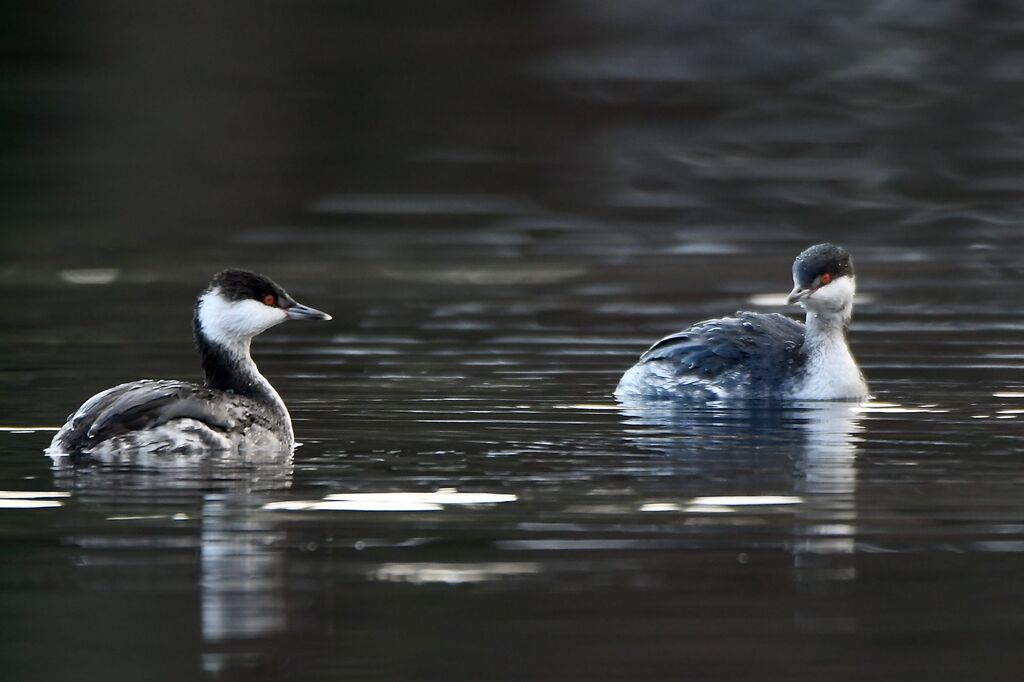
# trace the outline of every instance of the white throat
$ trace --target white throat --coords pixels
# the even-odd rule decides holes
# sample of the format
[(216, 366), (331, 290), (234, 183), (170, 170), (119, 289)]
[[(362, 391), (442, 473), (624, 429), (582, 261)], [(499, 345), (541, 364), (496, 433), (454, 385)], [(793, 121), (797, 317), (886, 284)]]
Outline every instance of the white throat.
[(813, 324), (817, 332), (828, 333), (834, 326), (844, 331), (852, 316), (853, 305), (856, 289), (856, 283), (853, 276), (844, 276), (836, 279), (830, 283), (820, 287), (806, 298), (799, 303), (807, 312), (807, 321), (809, 333)]
[(796, 391), (797, 399), (826, 400), (862, 398), (868, 395), (867, 385), (859, 368), (850, 351), (846, 337), (847, 328), (851, 319), (855, 287), (854, 277), (841, 277), (826, 286), (820, 288), (810, 297), (801, 302), (806, 311), (805, 337), (802, 352), (805, 359), (805, 378)]

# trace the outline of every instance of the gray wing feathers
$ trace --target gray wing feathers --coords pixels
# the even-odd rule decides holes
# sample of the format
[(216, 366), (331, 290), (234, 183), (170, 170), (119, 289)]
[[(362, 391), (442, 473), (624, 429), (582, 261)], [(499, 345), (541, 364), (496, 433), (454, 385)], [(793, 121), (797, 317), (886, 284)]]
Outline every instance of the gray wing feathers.
[(225, 431), (235, 428), (241, 423), (254, 421), (255, 413), (236, 401), (213, 401), (214, 392), (199, 386), (185, 382), (161, 380), (144, 380), (117, 386), (102, 392), (87, 401), (72, 418), (67, 440), (71, 442), (99, 441), (136, 429), (157, 426), (179, 418), (195, 419), (216, 430)]
[(131, 385), (112, 400), (98, 413), (87, 433), (87, 438), (105, 438), (117, 433), (147, 426), (156, 426), (178, 418), (191, 418), (200, 421), (217, 430), (226, 430), (234, 427), (240, 418), (245, 416), (245, 410), (225, 406), (209, 400), (209, 392), (195, 385), (168, 381), (155, 381)]
[(804, 330), (803, 325), (783, 315), (740, 312), (735, 317), (711, 320), (697, 324), (683, 331), (660, 340), (641, 356), (640, 364), (658, 361), (668, 361), (675, 365), (675, 374), (696, 374), (715, 376), (741, 365), (755, 376), (782, 371), (786, 366), (795, 362), (803, 339)]

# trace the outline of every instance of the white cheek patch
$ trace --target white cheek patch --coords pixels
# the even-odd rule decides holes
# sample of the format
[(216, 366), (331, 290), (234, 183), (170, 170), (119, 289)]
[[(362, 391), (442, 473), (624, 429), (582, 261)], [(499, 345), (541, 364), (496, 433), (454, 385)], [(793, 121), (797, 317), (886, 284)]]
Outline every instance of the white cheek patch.
[(199, 320), (203, 330), (210, 339), (225, 344), (233, 344), (256, 335), (286, 320), (288, 315), (282, 310), (251, 299), (240, 301), (226, 301), (220, 295), (218, 290), (202, 295), (199, 305)]
[(804, 301), (807, 307), (822, 310), (840, 311), (852, 303), (855, 292), (855, 282), (853, 277), (844, 276), (833, 280), (830, 284), (822, 286)]

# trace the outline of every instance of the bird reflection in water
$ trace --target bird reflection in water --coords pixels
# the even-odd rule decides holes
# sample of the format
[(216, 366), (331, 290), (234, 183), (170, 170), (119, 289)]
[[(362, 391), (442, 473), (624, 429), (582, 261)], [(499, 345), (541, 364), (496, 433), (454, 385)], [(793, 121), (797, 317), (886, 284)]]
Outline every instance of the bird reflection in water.
[[(250, 453), (212, 453), (150, 460), (128, 452), (123, 460), (72, 464), (67, 457), (54, 457), (53, 471), (56, 488), (70, 492), (79, 505), (108, 513), (105, 524), (81, 531), (70, 541), (83, 547), (83, 555), (108, 546), (122, 548), (113, 537), (123, 540), (124, 523), (136, 523), (129, 537), (141, 552), (149, 548), (181, 548), (181, 527), (195, 527), (194, 544), (198, 546), (199, 612), (203, 642), (200, 665), (209, 674), (259, 664), (259, 652), (245, 643), (280, 633), (286, 627), (285, 567), (280, 548), (286, 535), (274, 517), (259, 512), (267, 493), (291, 488), (294, 464), (291, 450)], [(165, 557), (158, 551), (151, 555), (155, 570)], [(154, 505), (170, 510), (166, 515), (152, 515)], [(134, 508), (148, 510), (143, 514), (132, 514)]]
[[(858, 402), (813, 402), (700, 405), (667, 401), (626, 403), (621, 405), (626, 437), (632, 445), (671, 456), (683, 474), (692, 480), (697, 495), (681, 504), (648, 509), (681, 511), (687, 514), (720, 514), (722, 534), (739, 534), (751, 521), (777, 525), (773, 545), (792, 553), (796, 627), (819, 632), (845, 632), (857, 629), (854, 615), (835, 612), (836, 600), (819, 599), (852, 589), (857, 576), (855, 556), (857, 527), (856, 482), (856, 458), (862, 438), (864, 410)], [(740, 562), (764, 548), (763, 537), (741, 538), (740, 543), (749, 543), (749, 549), (740, 553)], [(792, 526), (777, 527), (779, 514), (791, 514)], [(830, 612), (819, 612), (816, 603), (831, 604)]]

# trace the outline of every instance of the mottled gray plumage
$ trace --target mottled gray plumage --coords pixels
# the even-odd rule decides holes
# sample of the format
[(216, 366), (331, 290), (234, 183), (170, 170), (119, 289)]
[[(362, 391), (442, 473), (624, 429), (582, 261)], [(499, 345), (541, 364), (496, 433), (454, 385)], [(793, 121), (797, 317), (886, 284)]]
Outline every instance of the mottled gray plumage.
[(799, 352), (804, 336), (804, 325), (782, 315), (738, 312), (735, 317), (704, 321), (659, 341), (643, 354), (635, 368), (643, 368), (623, 378), (623, 384), (630, 385), (626, 377), (640, 381), (640, 392), (657, 397), (678, 397), (680, 387), (684, 387), (695, 397), (710, 399), (730, 397), (738, 391), (748, 398), (780, 396), (786, 390), (787, 378), (795, 374), (803, 361)]
[[(231, 400), (223, 400), (222, 392), (185, 382), (169, 380), (142, 380), (115, 386), (94, 396), (70, 417), (55, 439), (68, 452), (88, 451), (103, 442), (125, 437), (144, 429), (153, 429), (180, 419), (192, 420), (206, 426), (214, 434), (225, 434), (280, 429), (281, 415), (270, 414), (255, 401), (242, 396), (233, 396)], [(175, 444), (169, 441), (164, 449), (173, 451)]]

